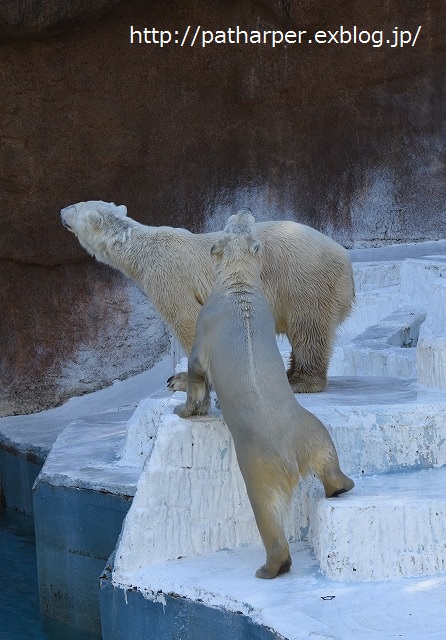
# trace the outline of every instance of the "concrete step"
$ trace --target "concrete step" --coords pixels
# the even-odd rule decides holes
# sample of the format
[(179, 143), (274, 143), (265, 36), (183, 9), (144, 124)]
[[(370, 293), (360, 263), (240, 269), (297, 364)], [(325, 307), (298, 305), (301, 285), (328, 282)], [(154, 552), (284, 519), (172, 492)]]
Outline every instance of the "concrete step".
[[(298, 402), (318, 417), (328, 429), (336, 445), (344, 471), (352, 475), (386, 473), (435, 466), (446, 465), (446, 395), (443, 390), (430, 389), (418, 384), (413, 378), (404, 378), (374, 375), (370, 376), (331, 376), (326, 390), (322, 393), (295, 395)], [(136, 411), (128, 427), (127, 437), (121, 458), (127, 463), (137, 457), (145, 456), (151, 451), (153, 444), (153, 424), (157, 425), (173, 410), (166, 401), (148, 398)], [(186, 395), (178, 392), (173, 395), (173, 404), (185, 401)], [(289, 357), (282, 340), (279, 344), (285, 365)], [(187, 359), (183, 357), (176, 371), (186, 371)], [(405, 352), (416, 351), (412, 349), (399, 349)], [(206, 422), (206, 416), (201, 421)]]
[(368, 328), (342, 348), (342, 361), (343, 375), (353, 376), (383, 376), (409, 378), (415, 379), (417, 375), (416, 362), (416, 348), (418, 340), (420, 327), (427, 315), (423, 310), (418, 312), (408, 309), (399, 309)]
[(323, 422), (330, 432), (338, 451), (342, 467), (346, 473), (357, 476), (412, 470), (434, 466), (446, 465), (446, 396), (444, 391), (435, 391), (421, 387), (413, 380), (373, 376), (369, 377), (335, 377), (330, 379), (327, 390), (322, 394), (299, 394), (296, 399)]
[(334, 355), (337, 361), (330, 366), (329, 375), (344, 376), (373, 376), (417, 379), (417, 354), (416, 349), (394, 347), (369, 341), (361, 344), (352, 342), (335, 350)]
[(319, 499), (313, 502), (313, 508), (310, 517), (311, 527), (309, 538), (322, 570), (327, 577), (343, 581), (361, 581), (394, 579), (404, 577), (430, 576), (446, 572), (446, 497), (444, 489), (446, 482), (446, 467), (413, 472), (358, 478), (354, 490), (340, 499)]

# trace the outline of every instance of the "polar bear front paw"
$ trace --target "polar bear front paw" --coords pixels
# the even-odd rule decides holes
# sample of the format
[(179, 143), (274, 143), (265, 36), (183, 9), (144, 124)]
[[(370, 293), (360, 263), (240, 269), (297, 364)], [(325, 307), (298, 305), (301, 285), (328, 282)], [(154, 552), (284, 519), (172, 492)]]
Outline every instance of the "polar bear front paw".
[(207, 396), (202, 402), (188, 403), (188, 402), (180, 404), (174, 407), (174, 413), (182, 418), (188, 418), (192, 416), (203, 416), (207, 415), (210, 407), (209, 399)]
[(176, 391), (187, 391), (188, 387), (188, 372), (181, 372), (176, 374), (175, 374), (168, 378), (167, 383), (167, 388), (171, 391), (175, 392)]

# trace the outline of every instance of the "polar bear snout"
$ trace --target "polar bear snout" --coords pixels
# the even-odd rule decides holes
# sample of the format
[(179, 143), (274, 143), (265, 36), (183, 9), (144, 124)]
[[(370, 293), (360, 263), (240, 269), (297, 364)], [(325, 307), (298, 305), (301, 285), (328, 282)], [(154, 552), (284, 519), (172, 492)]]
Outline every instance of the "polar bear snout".
[(73, 230), (73, 219), (76, 212), (76, 209), (74, 205), (72, 205), (61, 209), (60, 214), (60, 218), (62, 223), (64, 227), (71, 231)]

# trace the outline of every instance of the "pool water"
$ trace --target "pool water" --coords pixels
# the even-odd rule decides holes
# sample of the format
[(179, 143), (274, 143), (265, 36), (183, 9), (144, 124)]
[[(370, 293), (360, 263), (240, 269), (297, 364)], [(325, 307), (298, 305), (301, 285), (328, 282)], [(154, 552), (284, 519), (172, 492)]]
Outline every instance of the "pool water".
[(98, 636), (77, 630), (49, 618), (39, 612), (39, 604), (36, 557), (34, 531), (32, 518), (11, 510), (0, 508), (0, 640), (98, 640)]

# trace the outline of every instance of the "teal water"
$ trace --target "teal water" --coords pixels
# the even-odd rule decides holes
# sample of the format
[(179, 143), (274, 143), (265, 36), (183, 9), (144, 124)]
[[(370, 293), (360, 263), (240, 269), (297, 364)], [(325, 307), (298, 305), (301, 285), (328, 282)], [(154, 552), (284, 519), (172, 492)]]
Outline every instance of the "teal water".
[(40, 614), (39, 605), (36, 555), (33, 522), (32, 518), (7, 509), (0, 509), (0, 640), (98, 640), (98, 637), (69, 627)]

